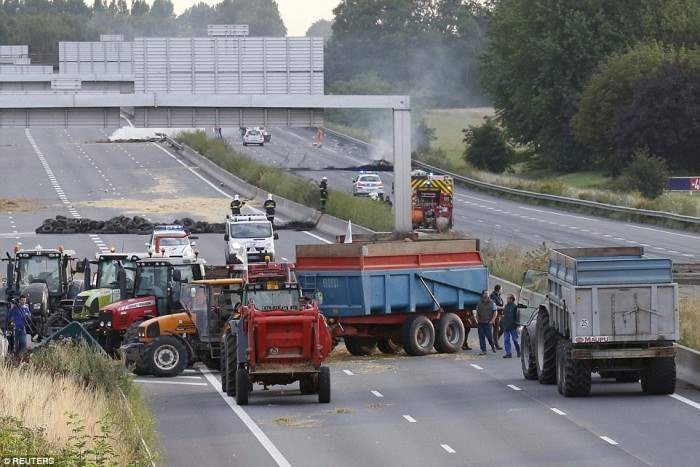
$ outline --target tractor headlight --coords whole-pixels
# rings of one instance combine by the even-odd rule
[[[41,308],[41,303],[36,303],[32,305],[32,308],[35,310],[40,310]]]
[[[100,326],[103,327],[105,326],[105,322],[104,321],[100,321]]]
[[[112,324],[111,321],[108,321],[106,324],[107,327],[111,327]]]

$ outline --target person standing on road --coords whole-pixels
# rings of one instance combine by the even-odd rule
[[[479,355],[486,355],[486,340],[488,340],[492,350],[495,354],[496,350],[493,341],[493,324],[497,315],[497,311],[496,304],[490,299],[488,290],[484,290],[482,293],[481,299],[477,307],[477,314],[478,330],[481,352]]]
[[[320,195],[321,211],[325,213],[325,209],[328,196],[328,181],[327,177],[323,176],[319,185]]]
[[[233,200],[231,201],[230,205],[231,211],[233,216],[236,216],[241,215],[241,209],[245,203],[245,202],[241,201],[239,195],[235,195]]]
[[[266,216],[269,222],[271,222],[274,226],[274,218],[275,214],[276,204],[271,193],[269,193],[267,199],[264,203],[264,208],[266,212]]]
[[[219,139],[223,140],[222,129],[221,127],[217,127],[216,130],[216,135],[217,139]]]
[[[505,354],[502,358],[512,358],[511,347],[511,338],[518,357],[520,357],[520,347],[518,339],[517,326],[517,307],[514,295],[510,294],[508,296],[507,303],[504,308],[501,323],[501,327],[503,331]]]
[[[503,300],[501,296],[501,284],[496,284],[493,291],[490,296],[490,298],[495,304],[497,309],[497,313],[496,318],[494,322],[493,329],[493,339],[495,346],[497,350],[501,350],[502,348],[499,344],[499,340],[501,333],[501,318],[503,314],[504,305]]]
[[[8,314],[6,322],[6,327],[5,331],[6,335],[12,334],[13,348],[9,350],[16,356],[27,349],[27,329],[30,325],[31,315],[29,308],[27,305],[27,299],[25,295],[20,295],[19,299],[13,302],[13,305]]]

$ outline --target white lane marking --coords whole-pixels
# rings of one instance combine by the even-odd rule
[[[416,420],[412,417],[409,415],[403,415],[403,418],[410,423],[416,423]]]
[[[208,369],[202,369],[202,373],[214,389],[223,399],[226,403],[239,418],[243,422],[280,467],[291,467],[290,463],[249,415],[239,406],[235,403],[233,398],[229,398],[221,390],[221,384]]]
[[[566,413],[556,408],[550,408],[550,410],[559,415],[565,416],[566,414]]]
[[[669,396],[694,408],[700,410],[700,403],[694,401],[674,393],[675,394],[670,394]]]
[[[333,242],[328,240],[313,233],[308,231],[304,231],[304,233],[323,242],[327,244],[332,244]]]
[[[475,364],[470,364],[472,367],[478,370],[483,370],[483,367],[480,366]]]
[[[347,375],[351,376],[355,374],[351,371],[346,369],[342,371]]]
[[[441,444],[441,447],[450,454],[453,454],[457,452],[447,444]]]
[[[600,436],[601,439],[612,445],[618,445],[619,443],[614,440],[613,439],[606,436]]]
[[[691,254],[687,254],[686,253],[682,254],[682,256],[691,258],[695,256],[696,255]]]
[[[373,390],[372,389],[371,393],[378,398],[380,398],[384,397],[379,391]]]
[[[181,375],[177,375],[179,376],[175,376],[175,378],[190,379],[200,380],[202,379],[201,376],[193,376]]]
[[[475,196],[467,195],[461,193],[457,193],[457,196],[463,197],[489,203],[496,204],[499,202],[495,201],[494,201],[481,198]],[[479,206],[482,207],[486,207],[484,206]]]
[[[199,373],[199,371],[194,369],[186,369],[182,371],[185,373]]]
[[[517,386],[512,384],[508,384],[510,385],[506,385],[510,388],[515,391],[522,391],[520,390],[522,389]]]
[[[668,253],[674,254],[678,254],[679,252],[675,250],[668,250]]]
[[[209,384],[205,383],[184,382],[172,381],[153,380],[145,379],[134,379],[133,381],[138,383],[157,384],[168,384],[179,385],[202,386],[206,386]]]
[[[639,226],[635,225],[629,225],[628,223],[627,227],[629,227],[639,229],[648,230],[669,235],[673,235],[697,240],[700,239],[700,236],[696,236],[677,233],[670,231],[646,227]]]
[[[20,236],[24,237],[29,236],[34,236],[37,234],[34,232],[13,232],[9,233],[0,233],[0,238],[12,238]]]
[[[548,214],[574,218],[579,219],[590,221],[597,221],[597,219],[589,218],[581,216],[574,215],[555,212],[537,209],[536,208],[524,207],[520,207],[520,209],[533,211]]]

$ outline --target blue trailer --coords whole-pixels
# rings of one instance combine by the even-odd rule
[[[323,313],[334,327],[336,337],[342,336],[349,351],[354,354],[365,355],[379,345],[380,351],[393,354],[402,345],[409,355],[424,355],[434,348],[440,352],[457,352],[462,346],[466,335],[465,326],[482,293],[488,286],[488,272],[482,261],[476,240],[444,240],[443,241],[383,242],[298,246],[296,270],[299,283],[307,294],[322,297],[320,306]]]

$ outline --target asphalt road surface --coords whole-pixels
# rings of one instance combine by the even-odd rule
[[[509,200],[466,189],[460,186],[455,189],[455,228],[486,241],[515,244],[524,247],[536,247],[544,243],[551,247],[643,246],[648,255],[669,257],[678,262],[692,262],[700,260],[700,235],[651,225],[611,220],[607,218],[581,214]],[[344,143],[330,134],[326,134],[323,149],[312,148],[313,132],[309,129],[271,128],[272,141],[263,147],[253,146],[242,147],[239,135],[234,131],[224,134],[234,146],[261,162],[290,170],[316,181],[323,176],[328,177],[330,188],[351,190],[353,176],[357,171],[343,171],[327,169],[361,166],[377,158],[391,159],[391,150],[381,154],[372,154]],[[387,195],[391,192],[393,173],[380,173]]]
[[[620,384],[595,377],[591,397],[577,399],[558,396],[555,387],[522,380],[519,361],[502,359],[500,353],[479,357],[474,350],[453,355],[349,357],[340,344],[329,363],[332,377],[332,403],[318,404],[315,396],[301,396],[297,385],[254,389],[249,406],[240,407],[219,392],[219,373],[196,367],[175,378],[138,377],[156,416],[165,466],[217,465],[257,466],[411,466],[592,465],[620,466],[635,465],[686,466],[697,463],[700,434],[700,391],[680,385],[673,396],[648,396],[641,393],[639,384]],[[226,195],[200,178],[196,169],[182,164],[175,155],[151,143],[109,144],[95,142],[105,137],[99,129],[34,129],[30,131],[0,129],[0,198],[35,200],[12,212],[0,212],[0,251],[10,249],[18,240],[25,246],[62,244],[85,257],[111,245],[128,251],[143,251],[145,237],[133,235],[35,235],[33,231],[43,219],[58,214],[102,219],[124,213],[140,213],[159,222],[186,215],[198,219]],[[618,244],[629,239],[689,254],[699,254],[696,236],[645,228],[603,220],[588,221],[576,216],[536,207],[542,212],[511,208],[509,203],[460,190],[460,215],[467,216],[476,236],[509,231],[513,239],[535,245],[532,234],[572,244],[592,242],[599,232],[602,244]],[[319,232],[281,232],[277,255],[293,260],[294,244],[329,241]],[[301,147],[304,131],[273,132],[273,144],[264,147],[265,154],[283,153],[283,147]],[[203,257],[216,265],[223,259],[223,242],[219,235],[201,235],[198,246]],[[167,200],[181,200],[174,208]]]

